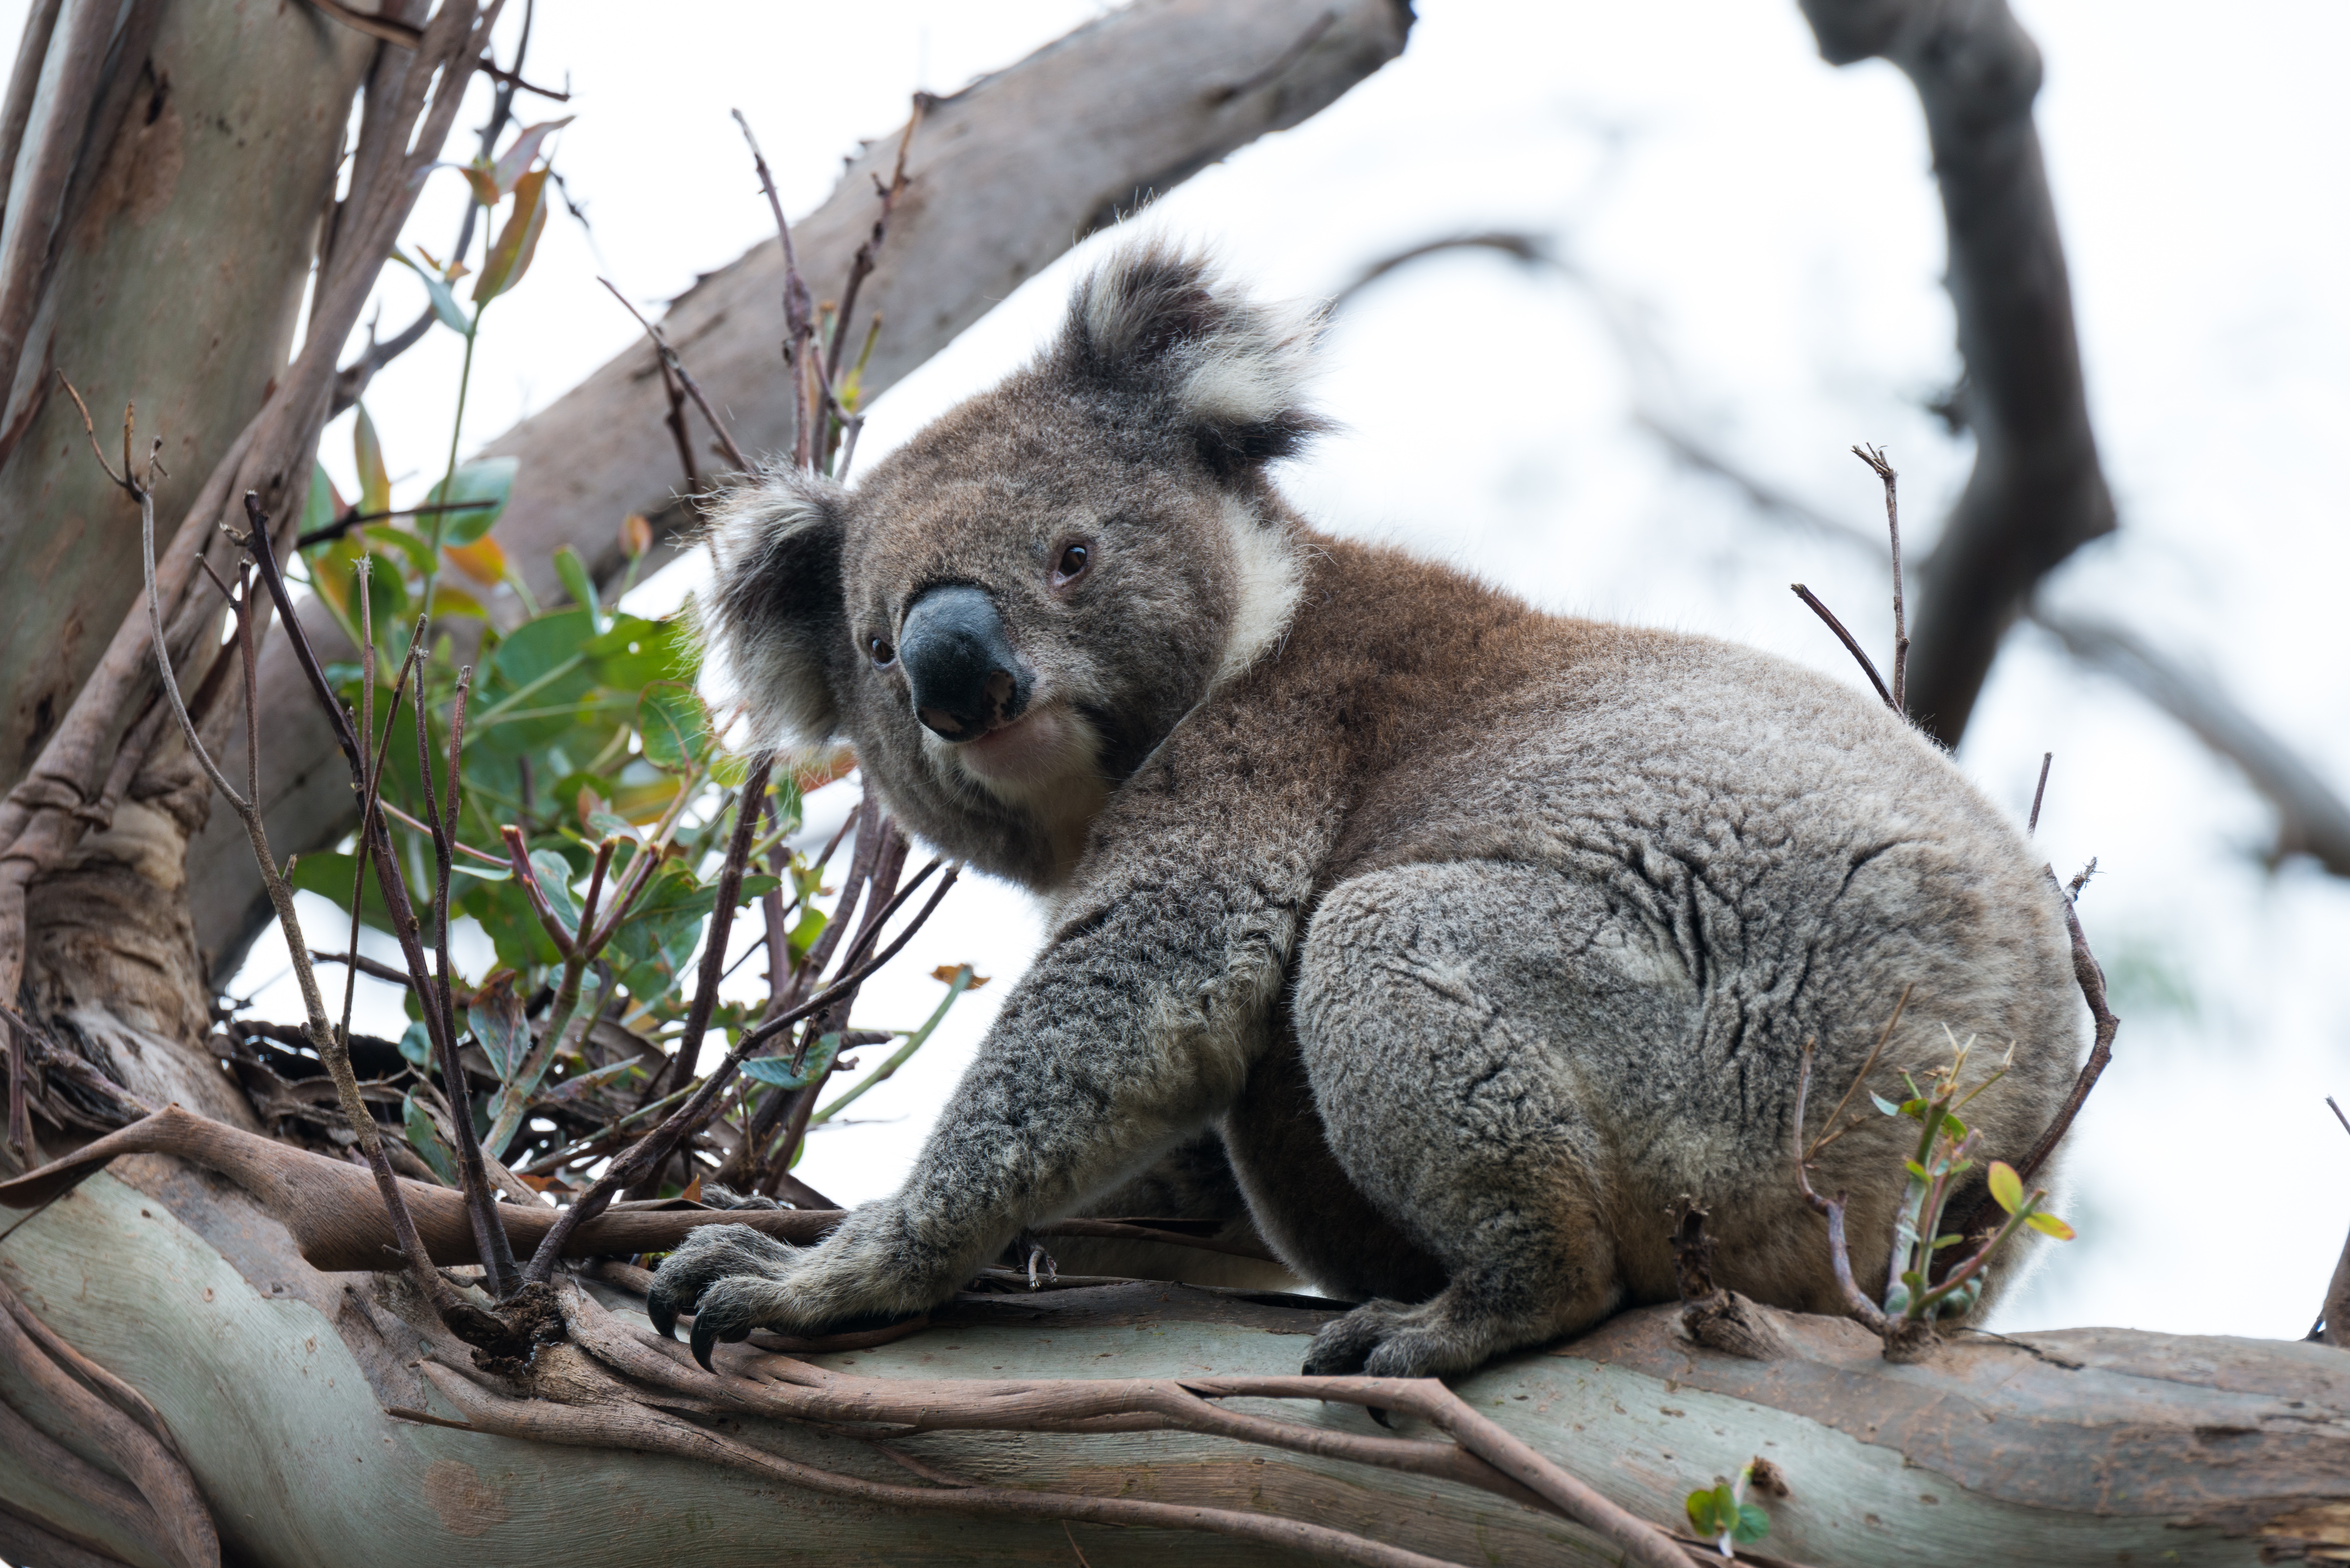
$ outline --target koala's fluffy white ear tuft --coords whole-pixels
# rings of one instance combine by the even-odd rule
[[[1322,325],[1322,307],[1274,306],[1252,300],[1222,276],[1206,254],[1154,238],[1125,244],[1077,287],[1061,351],[1067,368],[1110,390],[1161,405],[1170,402],[1211,466],[1227,473],[1294,454],[1326,423],[1304,403],[1313,348]]]
[[[789,470],[771,471],[732,490],[713,511],[706,536],[716,571],[709,603],[699,617],[705,682],[721,712],[739,703],[749,714],[754,746],[820,743],[836,732],[840,716],[830,681],[830,667],[845,648],[846,624],[842,567],[845,491],[830,480]]]

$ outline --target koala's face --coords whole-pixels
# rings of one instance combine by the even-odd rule
[[[718,680],[748,707],[764,739],[848,737],[893,811],[917,834],[996,872],[1046,888],[1066,877],[1098,807],[1191,708],[1275,638],[1297,595],[1292,528],[1261,472],[1315,428],[1294,397],[1308,330],[1218,293],[1199,261],[1144,248],[1123,254],[1083,286],[1059,343],[1035,365],[946,416],[880,465],[854,491],[796,474],[775,474],[729,498],[712,534],[720,578],[707,628]]]

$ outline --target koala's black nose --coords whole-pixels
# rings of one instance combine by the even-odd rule
[[[1034,677],[1012,648],[1003,624],[989,595],[975,586],[956,583],[926,590],[909,609],[899,636],[898,655],[910,686],[915,714],[925,726],[949,741],[968,741],[1016,718],[1025,710]]]

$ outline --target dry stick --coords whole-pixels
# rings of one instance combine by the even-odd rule
[[[2095,1032],[2092,1050],[2064,1105],[2028,1154],[2014,1166],[2019,1177],[2028,1182],[2066,1132],[2111,1058],[2111,1049],[2120,1021],[2108,1008],[2104,974],[2085,940],[2070,896],[2062,900],[2075,977],[2093,1018]]]
[[[565,1295],[564,1314],[576,1343],[617,1372],[671,1392],[724,1401],[712,1415],[747,1411],[792,1419],[900,1425],[918,1430],[1185,1430],[1445,1480],[1548,1509],[1608,1537],[1640,1563],[1685,1568],[1686,1561],[1658,1528],[1611,1501],[1473,1408],[1435,1379],[1293,1376],[1111,1380],[884,1379],[836,1372],[776,1354],[759,1355],[754,1364],[770,1380],[753,1385],[696,1376],[671,1348],[622,1326],[581,1290]],[[1314,1400],[1404,1411],[1443,1431],[1453,1443],[1344,1433],[1227,1409],[1211,1401],[1242,1397]]]
[[[601,1214],[620,1189],[643,1179],[645,1171],[660,1169],[681,1141],[701,1128],[744,1058],[764,1039],[831,1004],[894,958],[920,929],[959,875],[960,867],[949,867],[931,898],[904,931],[884,950],[834,987],[754,1031],[748,1031],[681,1107],[608,1167],[603,1176],[554,1223],[531,1261],[531,1281],[546,1281],[572,1233],[583,1223]],[[901,903],[941,863],[935,859],[899,895]]]
[[[373,766],[369,773],[363,802],[363,820],[375,813],[392,733],[414,656],[412,649],[410,658],[403,659]],[[366,877],[371,860],[369,842],[363,835],[357,843],[349,946],[355,951],[358,946]],[[340,1028],[342,1038],[348,1043],[358,974],[355,965],[347,967],[346,988]],[[376,864],[378,883],[403,875],[396,862]],[[372,683],[372,640],[363,651],[364,680]]]
[[[1906,983],[1887,1021],[1857,1074],[1824,1124],[1822,1136],[1803,1149],[1802,1158],[1807,1163],[1834,1139],[1834,1127],[1849,1102],[1871,1072],[1902,1016],[1914,988],[1914,981]],[[1802,1146],[1803,1120],[1800,1111],[1797,1117],[1797,1142]],[[1806,1052],[1812,1048],[1813,1042],[1806,1041]]]
[[[2039,774],[2027,826],[2027,837],[2036,833],[2036,827],[2053,761],[2053,751],[2043,753],[2043,759]]]
[[[755,466],[743,452],[702,390],[657,326],[645,317],[608,278],[598,279],[645,330],[670,372],[673,373],[703,416],[723,446],[727,459],[738,472],[748,473],[755,472]]]
[[[1793,591],[1825,622],[1860,664],[1882,700],[1898,713],[1901,711],[1873,663],[1856,639],[1835,615],[1802,583],[1790,584]]]
[[[1324,1526],[1242,1511],[991,1487],[927,1488],[863,1480],[780,1458],[667,1415],[629,1404],[593,1410],[543,1400],[512,1400],[494,1396],[440,1364],[427,1362],[421,1370],[481,1430],[539,1442],[660,1452],[748,1471],[810,1491],[899,1511],[1045,1521],[1060,1519],[1210,1532],[1369,1568],[1455,1568],[1444,1561]],[[1676,1554],[1670,1568],[1687,1568],[1687,1560]]]
[[[681,1078],[691,1081],[724,971],[724,959],[742,880],[764,802],[774,758],[772,752],[763,752],[754,758],[736,798],[736,820],[722,866],[696,987],[675,1055]],[[651,1181],[658,1176],[658,1167],[644,1179]]]
[[[1811,1186],[1802,1137],[1813,1057],[1813,1042],[1807,1041],[1802,1054],[1794,1110],[1795,1143],[1795,1168],[1800,1190],[1809,1206],[1826,1219],[1831,1262],[1839,1289],[1856,1319],[1882,1338],[1889,1338],[1897,1329],[1894,1321],[1858,1287],[1853,1276],[1845,1227],[1846,1194],[1840,1191],[1833,1200],[1821,1197]]]
[[[288,887],[277,870],[257,804],[258,790],[250,797],[235,790],[206,750],[179,693],[164,636],[155,564],[152,491],[125,474],[117,479],[140,505],[145,597],[161,687],[191,752],[220,794],[244,825],[285,938],[305,1005],[309,1039],[334,1082],[340,1108],[382,1195],[399,1249],[427,1298],[437,1305],[455,1299],[432,1266],[402,1198],[373,1117],[361,1096],[344,1036],[331,1027]],[[240,653],[249,660],[245,689],[248,733],[258,732],[257,685],[251,669],[252,639],[245,612],[241,612]],[[257,780],[257,757],[251,765]]]
[[[906,161],[913,136],[931,100],[929,94],[918,92],[899,142],[891,177],[887,186],[879,186],[880,211],[876,217],[869,236],[854,255],[836,321],[834,339],[827,357],[827,379],[837,385],[857,299],[864,281],[874,270],[896,202],[907,187]],[[770,193],[771,203],[780,210],[780,203],[775,202],[764,159],[758,159],[760,174]]]
[[[452,1109],[463,1190],[474,1239],[494,1292],[502,1299],[512,1288],[515,1269],[511,1247],[496,1209],[471,1115],[463,1113],[470,1099],[451,1014],[428,1005],[421,1009]],[[266,518],[256,495],[249,491],[244,498],[249,526],[244,539],[285,628],[297,663],[327,713],[352,773],[355,790],[362,787],[366,771],[364,754],[296,615],[269,539]],[[421,1000],[432,997],[431,971],[419,938],[419,923],[409,902],[403,877],[379,879],[412,988]],[[398,865],[383,815],[379,809],[363,819],[359,831],[371,841],[371,851],[380,864]]]
[[[1895,636],[1890,701],[1896,711],[1906,714],[1906,668],[1909,641],[1907,631],[1898,526],[1897,489],[1898,474],[1886,459],[1881,448],[1856,445],[1852,450],[1880,477],[1884,489],[1890,537]]]

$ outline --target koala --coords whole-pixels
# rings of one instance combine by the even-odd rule
[[[743,1227],[702,1228],[659,1269],[650,1310],[664,1333],[690,1311],[696,1355],[762,1325],[801,1334],[920,1313],[942,1302],[1024,1227],[1069,1213],[1208,1134],[1219,1138],[1258,1232],[1295,1273],[1355,1305],[1314,1341],[1307,1373],[1441,1376],[1588,1327],[1624,1305],[1676,1298],[1667,1210],[1681,1193],[1709,1203],[1718,1281],[1764,1303],[1813,1313],[1847,1310],[1792,1166],[1799,1060],[1815,1042],[1814,1135],[1909,987],[1908,1004],[1865,1086],[1884,1093],[1973,1038],[2007,1077],[1969,1111],[1991,1156],[2019,1157],[2065,1095],[2086,1040],[2061,893],[2012,825],[1905,720],[1850,687],[1727,641],[1555,616],[1460,571],[1315,529],[1283,499],[1268,472],[1323,428],[1304,395],[1316,318],[1251,300],[1197,253],[1129,243],[1079,286],[1059,334],[1030,366],[943,416],[850,489],[799,472],[768,472],[725,498],[709,537],[717,576],[703,614],[711,669],[775,745],[846,737],[889,808],[913,835],[1048,901],[1048,943],[1013,992],[899,1193],[853,1210],[820,1245],[793,1250]],[[1820,1155],[1815,1184],[1846,1191],[1856,1276],[1882,1289],[1914,1124],[1870,1114]]]

